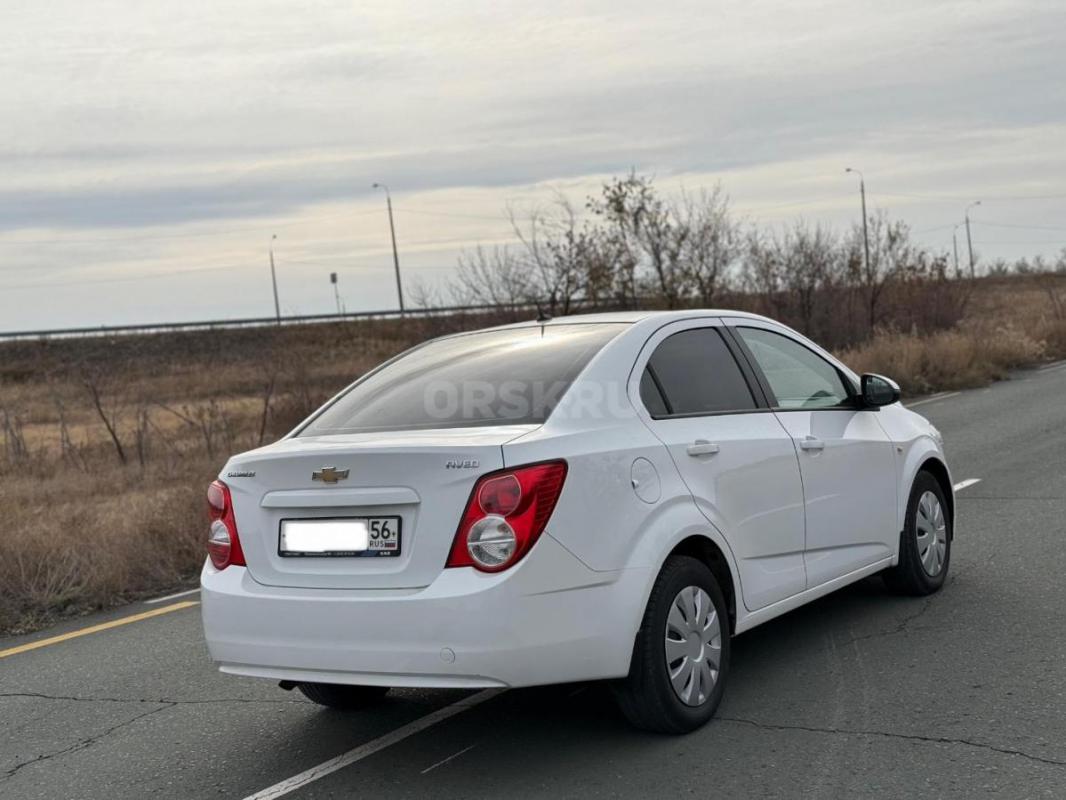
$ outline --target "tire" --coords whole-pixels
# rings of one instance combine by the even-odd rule
[[[389,687],[377,686],[363,686],[311,683],[300,683],[296,687],[303,695],[314,703],[335,709],[348,711],[361,709],[372,705],[380,701],[389,692]]]
[[[923,471],[916,476],[908,501],[905,526],[901,534],[898,565],[885,571],[882,576],[889,589],[901,594],[924,596],[937,591],[943,586],[950,564],[953,524],[944,492],[939,483],[930,473]],[[935,504],[929,501],[928,494],[935,498]],[[927,544],[923,544],[923,533]]]
[[[709,568],[698,560],[685,556],[672,556],[667,559],[654,584],[635,643],[629,674],[611,687],[622,713],[637,728],[667,734],[683,734],[701,727],[714,715],[723,695],[729,668],[730,634],[728,610],[722,592]],[[713,606],[714,617],[704,608],[693,618],[702,620],[689,631],[689,640],[677,638],[691,615],[697,596],[704,605],[708,599]],[[680,697],[685,688],[675,689],[667,654],[679,656],[671,664],[679,682],[685,679],[684,670],[688,670],[689,698],[687,702]],[[709,668],[692,671],[692,666],[707,663]],[[718,667],[716,674],[708,665],[716,658]],[[715,638],[712,620],[718,625]],[[713,680],[707,692],[708,676]],[[667,642],[668,631],[672,642]]]

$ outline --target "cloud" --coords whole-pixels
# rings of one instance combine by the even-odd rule
[[[565,183],[579,193],[593,189],[600,177],[634,168],[656,174],[664,188],[725,177],[727,189],[749,208],[787,206],[786,212],[843,221],[851,210],[842,197],[836,212],[819,198],[852,190],[839,175],[846,160],[866,170],[871,188],[919,195],[1066,193],[1061,135],[1066,130],[1066,12],[1039,0],[985,0],[983,3],[870,0],[543,3],[504,7],[494,2],[469,4],[461,14],[450,3],[396,2],[358,10],[342,3],[60,1],[13,10],[0,36],[0,313],[9,324],[27,318],[24,301],[7,301],[3,285],[37,280],[75,280],[225,262],[217,254],[259,251],[264,232],[282,226],[333,242],[314,247],[313,257],[331,263],[350,256],[367,269],[381,247],[374,228],[361,229],[381,200],[368,187],[374,180],[388,180],[400,208],[421,204],[474,217],[495,215],[514,196],[530,197],[536,187]],[[421,242],[468,242],[500,238],[499,225],[485,220],[427,217],[407,225],[413,253],[430,253]],[[68,317],[103,320],[150,311],[116,304],[115,294],[85,290],[96,299]],[[917,228],[946,224],[951,204],[895,202]],[[461,246],[445,244],[411,266],[442,274]],[[195,316],[201,301],[194,290],[159,313]],[[362,221],[334,228],[314,220],[333,213]],[[1059,219],[1066,204],[1043,206],[1035,215]],[[69,241],[36,249],[18,242]],[[1034,213],[1005,207],[1000,214]]]

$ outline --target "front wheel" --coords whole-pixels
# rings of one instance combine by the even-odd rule
[[[939,590],[944,583],[950,563],[952,536],[952,522],[943,490],[932,474],[922,471],[916,476],[908,502],[906,523],[901,535],[898,565],[885,571],[882,575],[889,588],[902,594],[927,595]]]
[[[360,686],[337,684],[307,683],[299,683],[296,688],[307,698],[317,704],[340,710],[357,710],[374,704],[382,699],[389,690],[389,687],[375,686]]]
[[[730,644],[728,611],[721,590],[709,568],[698,560],[685,556],[671,556],[667,560],[655,582],[635,644],[629,675],[614,685],[614,692],[622,712],[634,726],[650,731],[673,734],[687,733],[705,724],[713,715],[723,696],[729,666]]]

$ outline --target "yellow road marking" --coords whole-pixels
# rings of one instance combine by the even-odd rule
[[[72,639],[129,624],[171,612],[199,605],[199,601],[184,601],[170,605],[84,628],[0,651],[0,659],[10,656],[48,646]]]

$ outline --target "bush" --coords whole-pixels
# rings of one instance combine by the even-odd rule
[[[840,358],[856,371],[881,373],[896,380],[905,394],[922,394],[934,391],[974,387],[1005,377],[1010,369],[1039,360],[1045,353],[1046,343],[1032,338],[1017,327],[1007,324],[996,326],[968,324],[952,330],[942,331],[922,336],[897,332],[882,332],[868,343],[840,353]]]

